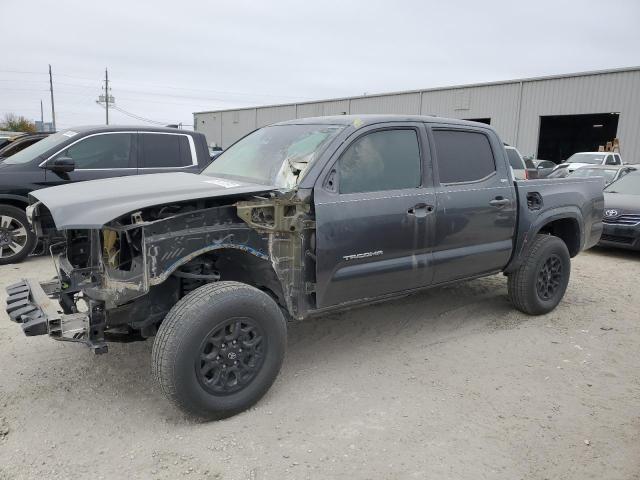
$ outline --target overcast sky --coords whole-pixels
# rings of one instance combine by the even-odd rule
[[[107,66],[117,108],[158,122],[191,124],[193,111],[209,110],[452,85],[640,65],[640,1],[476,1],[331,1],[203,1],[181,0],[35,1],[23,2],[3,0],[0,10],[0,36],[3,50],[0,63],[0,117],[9,111],[37,120],[40,116],[40,100],[44,100],[45,122],[51,119],[47,69],[52,64],[58,128],[104,122],[104,108],[96,103]],[[116,111],[111,111],[112,124],[142,123]]]

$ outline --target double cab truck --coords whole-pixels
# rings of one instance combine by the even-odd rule
[[[42,188],[95,179],[162,172],[178,171],[198,173],[210,162],[205,135],[199,133],[171,128],[165,128],[97,126],[93,127],[77,127],[50,135],[0,161],[0,265],[20,262],[32,252],[37,241],[36,235],[29,227],[25,212],[29,203],[28,196],[30,192]],[[41,240],[42,250],[46,251],[52,240],[58,237],[52,223],[44,221]],[[33,136],[20,137],[16,142],[27,142]]]
[[[336,116],[289,121],[260,128],[232,145],[200,174],[174,173],[101,180],[34,191],[28,213],[36,232],[48,216],[65,236],[65,249],[56,259],[59,277],[42,283],[27,279],[8,288],[7,312],[28,336],[46,334],[57,340],[85,343],[96,353],[106,353],[110,342],[155,337],[151,361],[153,374],[167,397],[186,412],[209,419],[223,418],[247,409],[262,397],[278,375],[285,353],[287,322],[402,296],[424,289],[502,272],[507,278],[508,294],[515,308],[530,315],[546,314],[559,304],[569,283],[570,258],[597,243],[602,232],[603,198],[601,178],[514,181],[503,144],[494,130],[485,124],[425,116]]]

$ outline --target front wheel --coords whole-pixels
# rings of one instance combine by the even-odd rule
[[[511,301],[518,310],[531,315],[538,315],[547,313],[555,308],[563,297],[569,282],[571,265],[569,253],[565,243],[559,237],[539,234],[534,239],[527,256],[520,267],[508,276],[508,294]]]
[[[175,404],[185,412],[208,419],[219,419],[231,416],[252,406],[263,396],[273,383],[280,369],[284,356],[286,344],[286,321],[279,307],[269,295],[251,286],[236,282],[223,281],[205,285],[195,290],[180,300],[169,312],[160,327],[152,349],[152,370],[164,394]]]

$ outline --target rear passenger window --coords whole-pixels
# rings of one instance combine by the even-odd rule
[[[338,167],[340,193],[358,193],[420,187],[421,181],[421,162],[417,134],[413,129],[400,129],[374,132],[361,137],[348,147],[339,160]]]
[[[475,132],[452,130],[433,130],[440,183],[455,183],[476,181],[485,178],[496,170],[494,158],[489,141],[486,135]]]
[[[185,135],[165,134],[142,133],[143,165],[144,168],[162,168],[187,166],[192,164],[190,148],[188,139]]]

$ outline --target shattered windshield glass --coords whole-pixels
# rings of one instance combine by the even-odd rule
[[[344,127],[335,125],[274,125],[257,130],[239,141],[215,159],[202,173],[203,175],[236,178],[257,183],[273,185],[279,188],[293,188],[300,176]]]

